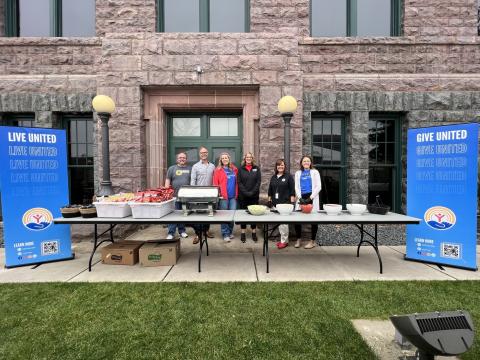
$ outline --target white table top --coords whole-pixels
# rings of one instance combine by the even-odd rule
[[[197,224],[216,224],[233,222],[241,224],[244,223],[282,224],[299,223],[358,224],[418,224],[421,220],[417,218],[390,212],[385,215],[379,215],[368,213],[368,212],[361,215],[350,215],[347,211],[343,211],[338,215],[328,215],[323,211],[316,213],[305,214],[301,212],[294,212],[286,216],[271,212],[258,216],[249,214],[244,210],[219,210],[215,212],[214,216],[209,216],[205,213],[192,213],[185,217],[182,211],[178,210],[160,218],[140,219],[129,216],[124,218],[84,218],[80,217],[68,218],[55,218],[53,223],[64,224],[131,224],[135,223],[158,224],[178,223]]]
[[[101,218],[97,217],[93,218],[84,218],[80,217],[68,218],[55,218],[53,223],[64,224],[139,224],[143,223],[150,224],[163,224],[176,223],[199,224],[215,224],[232,222],[234,217],[235,210],[219,210],[215,212],[214,216],[209,216],[205,213],[197,214],[199,213],[192,213],[187,216],[184,216],[182,210],[177,210],[160,218],[150,218],[146,219],[132,218],[132,216],[121,218]]]
[[[348,211],[344,210],[338,215],[327,215],[325,211],[307,214],[300,212],[293,212],[289,215],[282,215],[272,212],[268,212],[263,215],[252,215],[243,210],[236,210],[234,218],[235,223],[269,223],[276,224],[281,223],[285,224],[294,223],[317,223],[340,224],[388,224],[418,224],[420,219],[396,213],[390,212],[385,215],[372,214],[367,212],[361,215],[351,215]]]

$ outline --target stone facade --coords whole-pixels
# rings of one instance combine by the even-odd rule
[[[211,93],[222,93],[223,105],[210,101],[208,109],[229,108],[243,110],[239,101],[228,103],[228,96],[241,96],[244,91],[253,92],[257,106],[244,120],[253,129],[243,150],[254,140],[254,150],[265,174],[262,189],[264,193],[276,158],[283,153],[283,124],[276,107],[279,97],[290,94],[301,101],[292,121],[291,146],[291,162],[296,164],[302,153],[311,153],[311,113],[341,112],[348,115],[348,200],[365,202],[368,182],[368,118],[371,111],[403,114],[403,141],[407,128],[479,120],[480,86],[480,40],[478,36],[478,0],[403,0],[403,35],[399,37],[351,38],[310,38],[309,0],[250,0],[250,33],[156,33],[156,0],[113,0],[96,2],[96,38],[0,38],[0,113],[35,112],[37,126],[57,126],[56,117],[59,113],[92,113],[90,99],[97,93],[110,95],[118,106],[110,122],[111,175],[115,190],[130,191],[161,184],[164,178],[150,175],[149,169],[164,169],[168,138],[149,134],[161,118],[155,106],[146,106],[154,94],[196,89],[199,93],[188,96],[189,109],[205,109],[201,96]],[[3,12],[4,0],[0,0],[0,37],[3,33]],[[95,155],[96,173],[101,171],[101,154]],[[159,159],[152,159],[152,148],[160,151]],[[203,67],[201,75],[195,71],[197,66]],[[97,126],[97,142],[101,141]],[[405,166],[405,150],[402,157]]]
[[[479,35],[476,28],[477,20],[478,0],[404,0],[405,5],[404,20],[404,33],[408,36],[474,36]]]
[[[4,12],[5,10],[4,1],[0,1],[0,37],[4,36],[5,34],[5,29]]]

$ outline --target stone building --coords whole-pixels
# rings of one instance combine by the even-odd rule
[[[97,94],[110,95],[118,106],[110,121],[111,176],[114,188],[119,191],[129,191],[161,185],[168,165],[174,162],[174,154],[181,149],[187,151],[192,162],[196,160],[196,147],[206,145],[214,156],[227,149],[238,163],[244,151],[253,151],[262,167],[264,192],[276,159],[283,155],[283,121],[277,109],[277,102],[283,95],[293,95],[300,103],[292,121],[290,160],[294,171],[302,154],[311,154],[323,177],[323,202],[370,202],[377,194],[397,212],[405,208],[406,170],[406,129],[451,123],[480,121],[480,56],[477,0],[242,0],[54,0],[0,0],[0,122],[9,125],[66,128],[69,135],[69,161],[71,202],[84,202],[98,189],[101,160],[99,127],[90,100]]]

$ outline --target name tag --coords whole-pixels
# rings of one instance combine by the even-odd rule
[[[283,177],[282,182],[285,182],[287,180],[284,178]]]
[[[251,170],[254,172],[256,172],[258,170],[255,168]]]

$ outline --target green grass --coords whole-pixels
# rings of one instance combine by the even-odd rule
[[[388,319],[388,315],[437,310],[467,309],[478,325],[480,317],[480,282],[343,282],[321,283],[276,283],[178,284],[158,283],[138,284],[126,283],[84,284],[0,284],[0,359],[266,359],[371,359],[375,357],[351,325],[350,319]],[[461,358],[480,359],[480,349],[477,332],[475,346]]]

